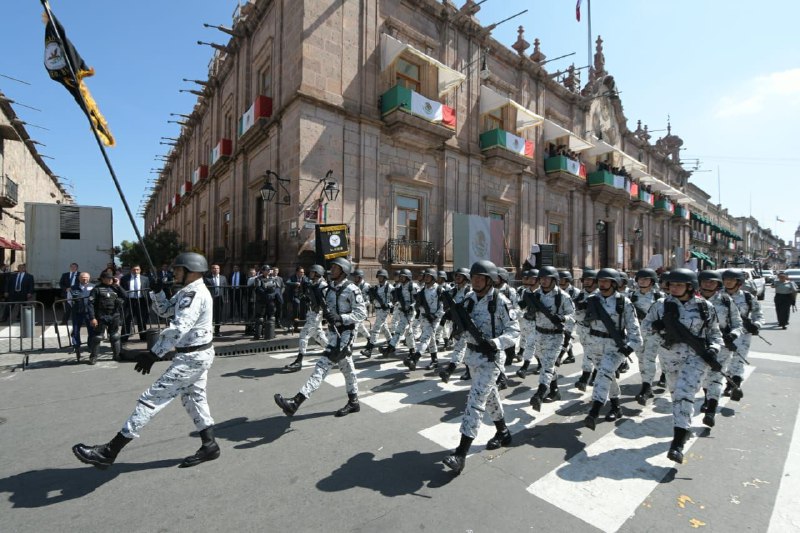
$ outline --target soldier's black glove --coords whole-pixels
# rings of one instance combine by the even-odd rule
[[[634,351],[634,349],[628,345],[624,345],[626,346],[620,347],[618,351],[627,357],[631,355]]]
[[[727,334],[723,336],[724,346],[730,351],[736,351],[737,348],[734,341],[736,340],[737,336],[734,334]]]
[[[333,312],[329,311],[328,311],[323,314],[323,318],[329,323],[327,324],[333,325],[338,321],[340,323],[341,319],[339,315]]]
[[[498,350],[494,343],[488,340],[483,340],[479,345],[481,353],[487,357],[488,361],[492,362],[495,361],[497,352]]]
[[[658,331],[663,331],[665,328],[664,320],[658,319],[652,322],[652,328]]]
[[[758,335],[760,330],[760,329],[757,325],[750,321],[749,321],[745,324],[745,328],[747,332],[753,335]]]
[[[717,372],[722,372],[722,366],[717,359],[717,354],[718,354],[717,350],[713,348],[708,348],[710,349],[705,350],[709,360],[707,361],[712,371]]]
[[[134,370],[142,374],[142,375],[149,374],[152,366],[155,362],[161,360],[149,350],[139,350],[135,356],[136,363]]]

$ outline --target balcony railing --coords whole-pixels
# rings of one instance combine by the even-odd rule
[[[389,239],[387,243],[388,259],[389,263],[394,264],[434,264],[436,259],[436,252],[432,242],[426,241],[414,241],[395,239]]]
[[[625,191],[630,191],[630,180],[628,180],[623,176],[616,175],[606,170],[598,170],[588,175],[589,186],[602,185],[607,185],[614,188]]]
[[[493,148],[502,148],[523,157],[534,158],[534,145],[533,141],[528,140],[498,128],[481,133],[479,138],[481,151],[484,151]]]
[[[8,175],[4,175],[0,183],[0,206],[5,207],[15,207],[18,203],[18,185]]]
[[[383,117],[396,110],[400,110],[418,117],[429,122],[438,124],[453,130],[456,126],[456,117],[454,109],[434,100],[429,99],[414,91],[400,85],[396,85],[381,96],[381,113]]]
[[[563,171],[583,179],[587,178],[586,168],[585,165],[579,162],[562,155],[558,155],[544,159],[545,172],[548,173],[560,171]]]
[[[655,211],[664,211],[673,214],[675,211],[675,205],[668,200],[661,198],[663,199],[656,200],[655,205]]]
[[[572,269],[570,254],[566,253],[558,253],[558,252],[554,254],[554,266],[559,269]]]

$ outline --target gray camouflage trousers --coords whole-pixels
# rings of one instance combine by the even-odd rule
[[[731,359],[727,368],[728,372],[731,376],[738,376],[743,377],[745,364],[742,356],[746,359],[749,354],[752,338],[752,334],[748,333],[745,333],[736,340],[737,351]]]
[[[694,413],[694,403],[695,397],[700,389],[708,366],[699,355],[692,352],[684,352],[683,363],[680,367],[672,396],[673,404],[673,421],[674,427],[689,429],[691,425],[691,420]]]
[[[474,439],[477,435],[485,412],[489,414],[492,421],[501,421],[504,417],[504,412],[499,393],[497,389],[496,382],[504,363],[504,354],[501,350],[495,362],[490,362],[480,354],[468,349],[465,357],[468,368],[472,377],[471,386],[467,399],[467,403],[460,429],[461,434]]]
[[[387,324],[387,321],[390,314],[389,310],[380,309],[376,309],[375,318],[369,336],[369,343],[373,345],[377,345],[378,336],[383,333],[388,342],[392,337],[392,333]]]
[[[299,354],[305,355],[308,346],[309,338],[314,338],[321,346],[325,347],[328,342],[328,338],[325,332],[322,328],[322,316],[321,312],[316,312],[309,310],[306,315],[305,323],[299,334],[298,347],[299,345]]]
[[[652,384],[655,378],[657,363],[656,364],[658,351],[661,347],[661,338],[656,335],[652,336],[645,336],[644,341],[644,346],[642,350],[636,352],[639,365],[639,370],[641,377],[643,383],[648,383]]]
[[[536,341],[537,333],[534,322],[520,317],[519,323],[520,325],[520,345],[523,350],[523,361],[530,361],[537,355]]]
[[[359,335],[361,335],[367,339],[369,339],[371,335],[370,329],[368,329],[365,323],[369,323],[366,320],[364,321],[358,322],[355,324],[355,328],[354,333],[355,333],[355,337],[353,342],[355,343]]]
[[[330,370],[336,363],[330,360],[326,355],[336,348],[336,339],[332,338],[333,344],[329,344],[326,349],[316,362],[314,369],[311,375],[300,391],[307,399],[318,389]],[[348,350],[348,355],[338,361],[338,366],[345,378],[346,390],[348,394],[358,394],[358,388],[355,368],[352,357],[349,353],[351,344],[354,339],[354,332],[351,330],[346,330],[341,333],[340,346]]]
[[[428,350],[432,353],[437,353],[436,336],[436,332],[438,324],[438,320],[433,324],[428,320],[424,318],[420,318],[422,333],[416,343],[416,351],[420,354]]]
[[[591,351],[595,367],[598,369],[594,384],[592,396],[592,400],[604,403],[610,398],[619,398],[620,394],[620,389],[616,375],[617,370],[626,356],[620,353],[614,341],[611,339],[596,337],[592,337],[593,342],[588,350],[584,345],[584,351]]]
[[[121,433],[128,438],[139,438],[139,432],[150,420],[180,394],[182,403],[198,431],[214,425],[214,421],[210,414],[206,395],[207,373],[214,360],[214,349],[210,348],[201,352],[176,354],[169,368],[145,391],[141,395],[133,412],[123,426]]]
[[[703,381],[703,388],[706,389],[706,395],[707,399],[711,399],[720,400],[726,382],[721,372],[717,372],[713,371],[709,368]],[[731,357],[739,357],[723,347],[717,355],[717,360],[721,365],[723,369],[728,365]]]
[[[450,357],[450,361],[453,363],[458,364],[463,363],[467,347],[466,335],[460,335],[456,340],[452,351]]]
[[[551,382],[557,378],[555,363],[562,347],[563,341],[563,333],[552,334],[546,333],[536,332],[535,345],[535,353],[538,355],[541,366],[541,370],[539,376],[539,384],[549,386]]]
[[[410,316],[413,316],[413,311],[411,311],[407,314],[398,309],[394,315],[394,333],[390,341],[392,346],[397,347],[401,337],[404,336],[406,345],[410,349],[415,347],[413,327],[409,321]]]
[[[592,341],[587,328],[577,323],[575,331],[577,334],[578,340],[584,349],[581,367],[582,372],[592,372],[594,369],[594,362],[590,351],[587,346],[591,345]]]

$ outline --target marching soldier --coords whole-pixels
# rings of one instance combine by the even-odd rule
[[[642,321],[653,303],[664,296],[659,287],[657,273],[652,269],[646,268],[638,271],[635,276],[636,285],[631,292],[629,297],[635,308],[638,320]],[[655,378],[657,354],[660,346],[660,338],[656,336],[645,336],[644,341],[644,346],[642,350],[637,351],[640,373],[642,381],[641,391],[636,396],[637,402],[641,405],[646,405],[648,399],[653,398],[652,383]]]
[[[331,368],[337,363],[345,378],[348,400],[347,404],[336,412],[335,416],[340,417],[360,411],[357,380],[351,353],[356,324],[366,318],[366,304],[358,287],[347,279],[352,269],[351,262],[344,258],[336,258],[331,262],[330,269],[332,282],[326,293],[324,314],[329,328],[329,341],[322,355],[318,360],[311,375],[306,383],[293,398],[286,398],[276,393],[274,397],[276,403],[287,416],[293,416],[301,404],[317,390]]]
[[[465,268],[459,268],[454,271],[454,287],[450,292],[450,296],[452,300],[451,307],[463,301],[467,294],[471,291],[469,270]],[[439,376],[445,383],[449,382],[450,377],[457,367],[457,365],[463,362],[466,350],[467,339],[465,335],[461,334],[457,338],[451,354],[451,359],[446,368],[440,370]],[[466,380],[470,378],[468,368],[466,373],[462,378]]]
[[[591,408],[584,422],[587,428],[594,430],[599,412],[609,398],[612,407],[605,417],[606,421],[614,421],[622,417],[620,406],[620,388],[617,381],[617,372],[623,360],[635,351],[641,349],[642,339],[640,328],[633,304],[623,295],[617,291],[619,286],[619,274],[615,269],[603,268],[597,272],[598,293],[587,298],[584,324],[589,330],[588,342],[583,349],[592,356],[597,372],[593,390]]]
[[[444,310],[444,314],[436,330],[436,343],[446,349],[452,347],[452,343],[449,339],[450,322],[447,313],[446,307]],[[448,281],[447,273],[444,271],[438,271],[437,276],[437,283],[442,291],[449,291],[453,288],[454,284]]]
[[[721,291],[723,281],[720,272],[713,270],[699,272],[700,294],[713,305],[718,319],[723,341],[717,359],[722,368],[727,366],[732,356],[736,356],[737,346],[736,341],[744,332],[742,319],[738,308],[733,302],[732,298],[725,291]],[[700,411],[705,413],[703,423],[709,427],[714,427],[717,406],[723,391],[723,375],[719,372],[711,370],[706,375],[704,382],[705,400]]]
[[[584,322],[585,313],[587,306],[587,299],[598,292],[597,277],[597,270],[588,268],[584,268],[580,279],[582,288],[579,294],[574,300],[575,309],[576,331],[579,340],[584,349],[581,368],[582,373],[575,385],[580,391],[586,391],[589,382],[594,382],[595,368],[591,353],[586,348],[592,341],[588,328],[585,327]]]
[[[466,331],[463,335],[467,338],[467,349],[465,360],[473,377],[460,430],[461,436],[460,442],[455,452],[444,459],[444,464],[457,475],[463,471],[467,453],[478,431],[484,411],[488,412],[498,431],[486,446],[487,451],[511,444],[512,436],[504,421],[504,413],[496,383],[500,370],[503,366],[506,348],[514,345],[519,335],[519,327],[515,310],[509,301],[492,286],[497,279],[497,269],[491,261],[479,260],[472,265],[470,272],[473,291],[469,293],[461,304],[465,310],[468,323],[464,324]]]
[[[295,361],[284,367],[284,371],[293,372],[299,371],[302,367],[302,361],[305,355],[310,337],[324,347],[328,345],[328,337],[322,329],[322,315],[325,304],[325,293],[328,286],[324,280],[325,270],[321,265],[313,265],[309,270],[309,282],[303,284],[302,289],[307,308],[305,323],[300,332],[298,343],[298,354]]]
[[[763,312],[757,298],[743,288],[745,280],[744,272],[740,269],[728,269],[721,274],[725,290],[739,309],[744,327],[744,333],[738,340],[737,345],[736,356],[732,357],[728,365],[728,371],[736,385],[740,387],[743,379],[744,371],[744,363],[748,358],[752,337],[758,335],[764,324]],[[730,394],[730,386],[725,391],[726,396]]]
[[[412,275],[409,269],[403,269],[398,272],[398,282],[392,291],[394,307],[394,314],[393,319],[394,333],[390,341],[381,351],[385,358],[396,351],[396,347],[400,340],[401,336],[405,336],[405,342],[411,353],[415,353],[415,338],[412,321],[415,311],[413,304],[416,292],[416,288],[412,280]]]
[[[388,272],[381,268],[377,273],[378,285],[371,286],[366,293],[372,302],[375,310],[375,318],[370,333],[367,344],[361,352],[364,356],[368,358],[372,356],[372,351],[375,347],[380,333],[383,333],[388,342],[392,338],[392,333],[387,323],[388,319],[393,307],[392,298],[392,287],[388,280]]]
[[[436,282],[437,271],[431,268],[425,270],[423,277],[424,286],[415,296],[422,326],[422,333],[415,346],[416,351],[409,354],[403,361],[404,365],[411,370],[415,370],[422,353],[426,350],[430,350],[431,364],[425,369],[430,370],[436,369],[438,365],[438,355],[435,335],[441,319],[444,315],[444,309],[441,294],[442,290]]]
[[[498,266],[498,278],[495,284],[495,288],[511,302],[512,308],[519,312],[518,292],[509,285],[510,273],[507,269]],[[516,354],[517,346],[513,346],[506,349],[505,366],[512,365]],[[503,390],[507,388],[507,376],[502,368],[497,383],[499,389]]]
[[[568,294],[573,301],[577,298],[581,291],[573,285],[573,274],[568,270],[559,270],[559,287]],[[573,337],[571,337],[569,346],[567,352],[567,356],[563,361],[564,364],[575,363],[575,358],[573,352]]]
[[[122,311],[126,293],[119,286],[113,283],[113,275],[108,271],[104,271],[100,276],[101,283],[93,288],[89,296],[88,312],[90,323],[94,330],[94,335],[90,340],[90,361],[96,361],[101,340],[106,331],[111,343],[114,362],[120,360],[121,344],[120,328],[122,323]]]
[[[574,324],[574,307],[571,297],[557,286],[559,275],[555,267],[543,266],[539,271],[538,279],[540,287],[532,294],[526,295],[528,311],[535,325],[536,335],[535,340],[536,346],[535,350],[539,358],[541,367],[538,389],[529,402],[535,411],[540,411],[543,400],[554,401],[561,399],[555,368],[559,359],[568,349]]]
[[[693,294],[697,287],[697,275],[689,269],[679,268],[671,271],[666,278],[669,295],[657,301],[649,310],[642,326],[645,335],[660,335],[664,341],[660,354],[673,402],[673,440],[667,455],[669,459],[679,464],[683,462],[683,447],[689,435],[694,408],[694,399],[701,386],[706,370],[709,366],[715,371],[723,370],[717,359],[722,343],[722,336],[719,328],[717,316],[712,303]]]
[[[538,375],[541,370],[541,363],[536,353],[536,333],[534,315],[534,310],[529,303],[531,297],[535,294],[538,283],[538,271],[530,269],[522,272],[522,285],[518,293],[519,299],[519,307],[524,312],[519,315],[520,331],[520,353],[523,357],[523,362],[521,367],[517,370],[516,375],[521,379],[525,378],[532,360],[536,356],[537,364],[537,368],[531,373]]]
[[[140,350],[137,356],[135,370],[143,374],[149,374],[153,364],[174,350],[176,353],[170,366],[152,386],[141,395],[133,412],[119,433],[108,444],[93,446],[78,444],[72,447],[73,452],[80,461],[102,469],[110,467],[123,447],[139,435],[140,430],[178,395],[193,421],[202,441],[202,445],[195,454],[184,459],[179,467],[191,467],[220,457],[220,449],[214,438],[214,421],[210,414],[206,396],[207,373],[214,360],[213,333],[213,308],[212,297],[203,280],[203,273],[209,269],[205,257],[196,253],[180,253],[174,261],[174,281],[184,287],[168,300],[162,290],[160,278],[151,286],[154,291],[153,309],[159,316],[171,319],[168,327],[162,330],[158,340],[150,350]]]
[[[366,302],[370,287],[369,283],[366,282],[364,278],[364,271],[360,269],[355,269],[352,275],[353,281],[358,287]],[[370,330],[365,326],[365,321],[357,323],[354,336],[354,345],[360,333],[362,335],[369,341],[370,335]]]

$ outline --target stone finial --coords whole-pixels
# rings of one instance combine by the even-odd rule
[[[513,50],[514,48],[520,56],[523,56],[525,52],[531,45],[524,39],[524,28],[520,25],[518,29],[518,37],[516,42],[512,46]]]
[[[543,63],[547,56],[540,51],[540,41],[537,37],[534,40],[534,50],[530,57],[531,60],[537,63]]]
[[[594,74],[595,78],[601,78],[607,74],[605,67],[605,61],[602,44],[603,42],[602,37],[598,35],[596,42],[596,52],[594,56]]]
[[[474,16],[481,9],[480,5],[476,4],[473,0],[467,0],[464,5],[460,9],[460,11],[468,16]]]
[[[567,75],[563,80],[563,86],[571,92],[576,92],[579,86],[579,81],[576,76],[576,72],[574,62],[567,70]]]

